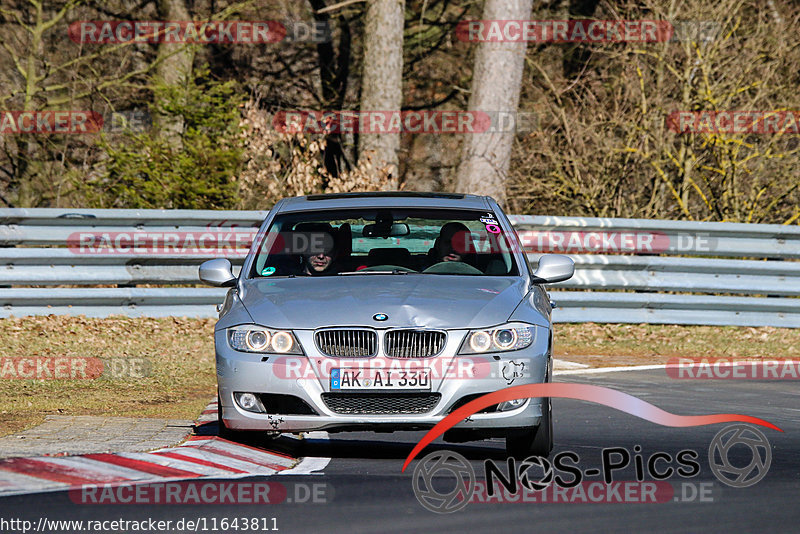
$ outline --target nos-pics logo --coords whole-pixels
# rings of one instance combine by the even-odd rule
[[[432,452],[420,460],[415,467],[412,478],[412,486],[416,497],[421,505],[432,512],[446,514],[461,510],[470,502],[476,487],[476,473],[469,461],[460,454],[447,450]],[[720,482],[735,488],[745,488],[756,484],[765,477],[771,465],[772,455],[770,444],[764,434],[750,425],[739,424],[728,426],[718,432],[712,440],[708,452],[708,462],[713,473]],[[552,466],[546,458],[530,457],[518,465],[519,483],[529,491],[541,491],[550,486],[554,479]],[[749,463],[743,466],[741,462],[731,463],[730,452],[735,447],[740,450],[746,446],[750,451]],[[534,471],[542,472],[541,476],[530,475]]]

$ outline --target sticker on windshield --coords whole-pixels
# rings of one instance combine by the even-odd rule
[[[264,276],[269,276],[275,273],[277,268],[273,267],[266,267],[261,270],[261,275]]]
[[[491,214],[488,215],[479,219],[485,226],[486,231],[493,234],[499,234],[501,231],[499,224],[495,217]]]

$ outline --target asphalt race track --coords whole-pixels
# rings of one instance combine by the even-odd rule
[[[437,449],[448,449],[467,457],[481,481],[487,457],[505,469],[505,454],[501,440],[464,444],[445,444],[439,439],[416,459],[405,473],[400,473],[403,461],[424,432],[407,432],[391,434],[357,433],[332,434],[328,439],[293,440],[286,437],[265,445],[298,457],[331,458],[317,474],[257,477],[284,485],[287,493],[281,503],[264,505],[130,504],[78,504],[65,491],[0,498],[0,516],[32,521],[35,526],[43,516],[50,520],[172,520],[203,520],[195,528],[171,529],[165,531],[252,531],[241,527],[221,529],[222,518],[262,518],[257,532],[277,526],[279,532],[550,532],[796,532],[800,521],[800,395],[797,381],[699,380],[673,380],[660,370],[558,376],[559,381],[595,384],[623,391],[680,416],[731,413],[760,417],[782,428],[784,432],[760,428],[771,444],[772,462],[765,477],[752,487],[736,488],[720,483],[709,467],[708,450],[714,436],[727,425],[681,428],[663,427],[607,407],[572,400],[554,399],[556,454],[569,450],[579,454],[581,470],[601,467],[602,448],[623,447],[634,453],[637,444],[645,466],[652,453],[662,452],[675,456],[680,450],[696,450],[701,472],[690,479],[675,475],[665,480],[676,490],[672,500],[656,503],[558,502],[469,503],[464,509],[448,514],[429,512],[417,500],[412,489],[412,471],[420,458]],[[747,464],[751,456],[748,448],[739,444],[728,452],[733,465]],[[614,472],[614,481],[633,481],[636,477],[633,460],[628,468]],[[585,477],[590,482],[602,481],[602,475]],[[696,489],[702,486],[706,492],[701,500]],[[12,528],[0,528],[1,532],[18,532]]]

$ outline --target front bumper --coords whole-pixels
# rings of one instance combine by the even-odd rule
[[[449,330],[445,348],[438,357],[419,359],[374,358],[341,360],[324,356],[318,351],[313,340],[313,331],[294,331],[307,355],[301,356],[282,356],[238,352],[229,347],[224,328],[215,333],[217,375],[222,419],[229,429],[292,432],[320,430],[368,430],[389,431],[405,429],[426,429],[432,427],[450,413],[455,405],[462,405],[466,396],[470,398],[511,386],[540,383],[545,380],[548,363],[548,331],[537,326],[534,341],[528,348],[516,351],[466,356],[455,356],[468,330]],[[423,413],[361,414],[335,412],[323,399],[323,394],[331,392],[331,369],[356,365],[369,368],[392,367],[400,366],[404,369],[426,367],[431,374],[431,393],[441,395],[431,410]],[[484,435],[502,436],[509,430],[532,427],[539,424],[542,414],[542,398],[532,398],[519,407],[507,411],[475,414],[456,425],[455,429],[480,431]],[[255,413],[242,409],[233,398],[237,392],[291,396],[301,400],[317,414],[304,416],[296,413],[268,413]],[[386,390],[375,393],[382,395],[405,394],[407,391]],[[340,397],[350,392],[339,392]]]

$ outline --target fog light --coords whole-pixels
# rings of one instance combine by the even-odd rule
[[[255,395],[251,393],[239,393],[235,395],[238,405],[243,409],[247,411],[254,412],[264,412],[261,404]]]
[[[500,412],[513,410],[519,408],[524,405],[527,399],[515,399],[508,401],[503,402],[498,405],[498,410]]]

